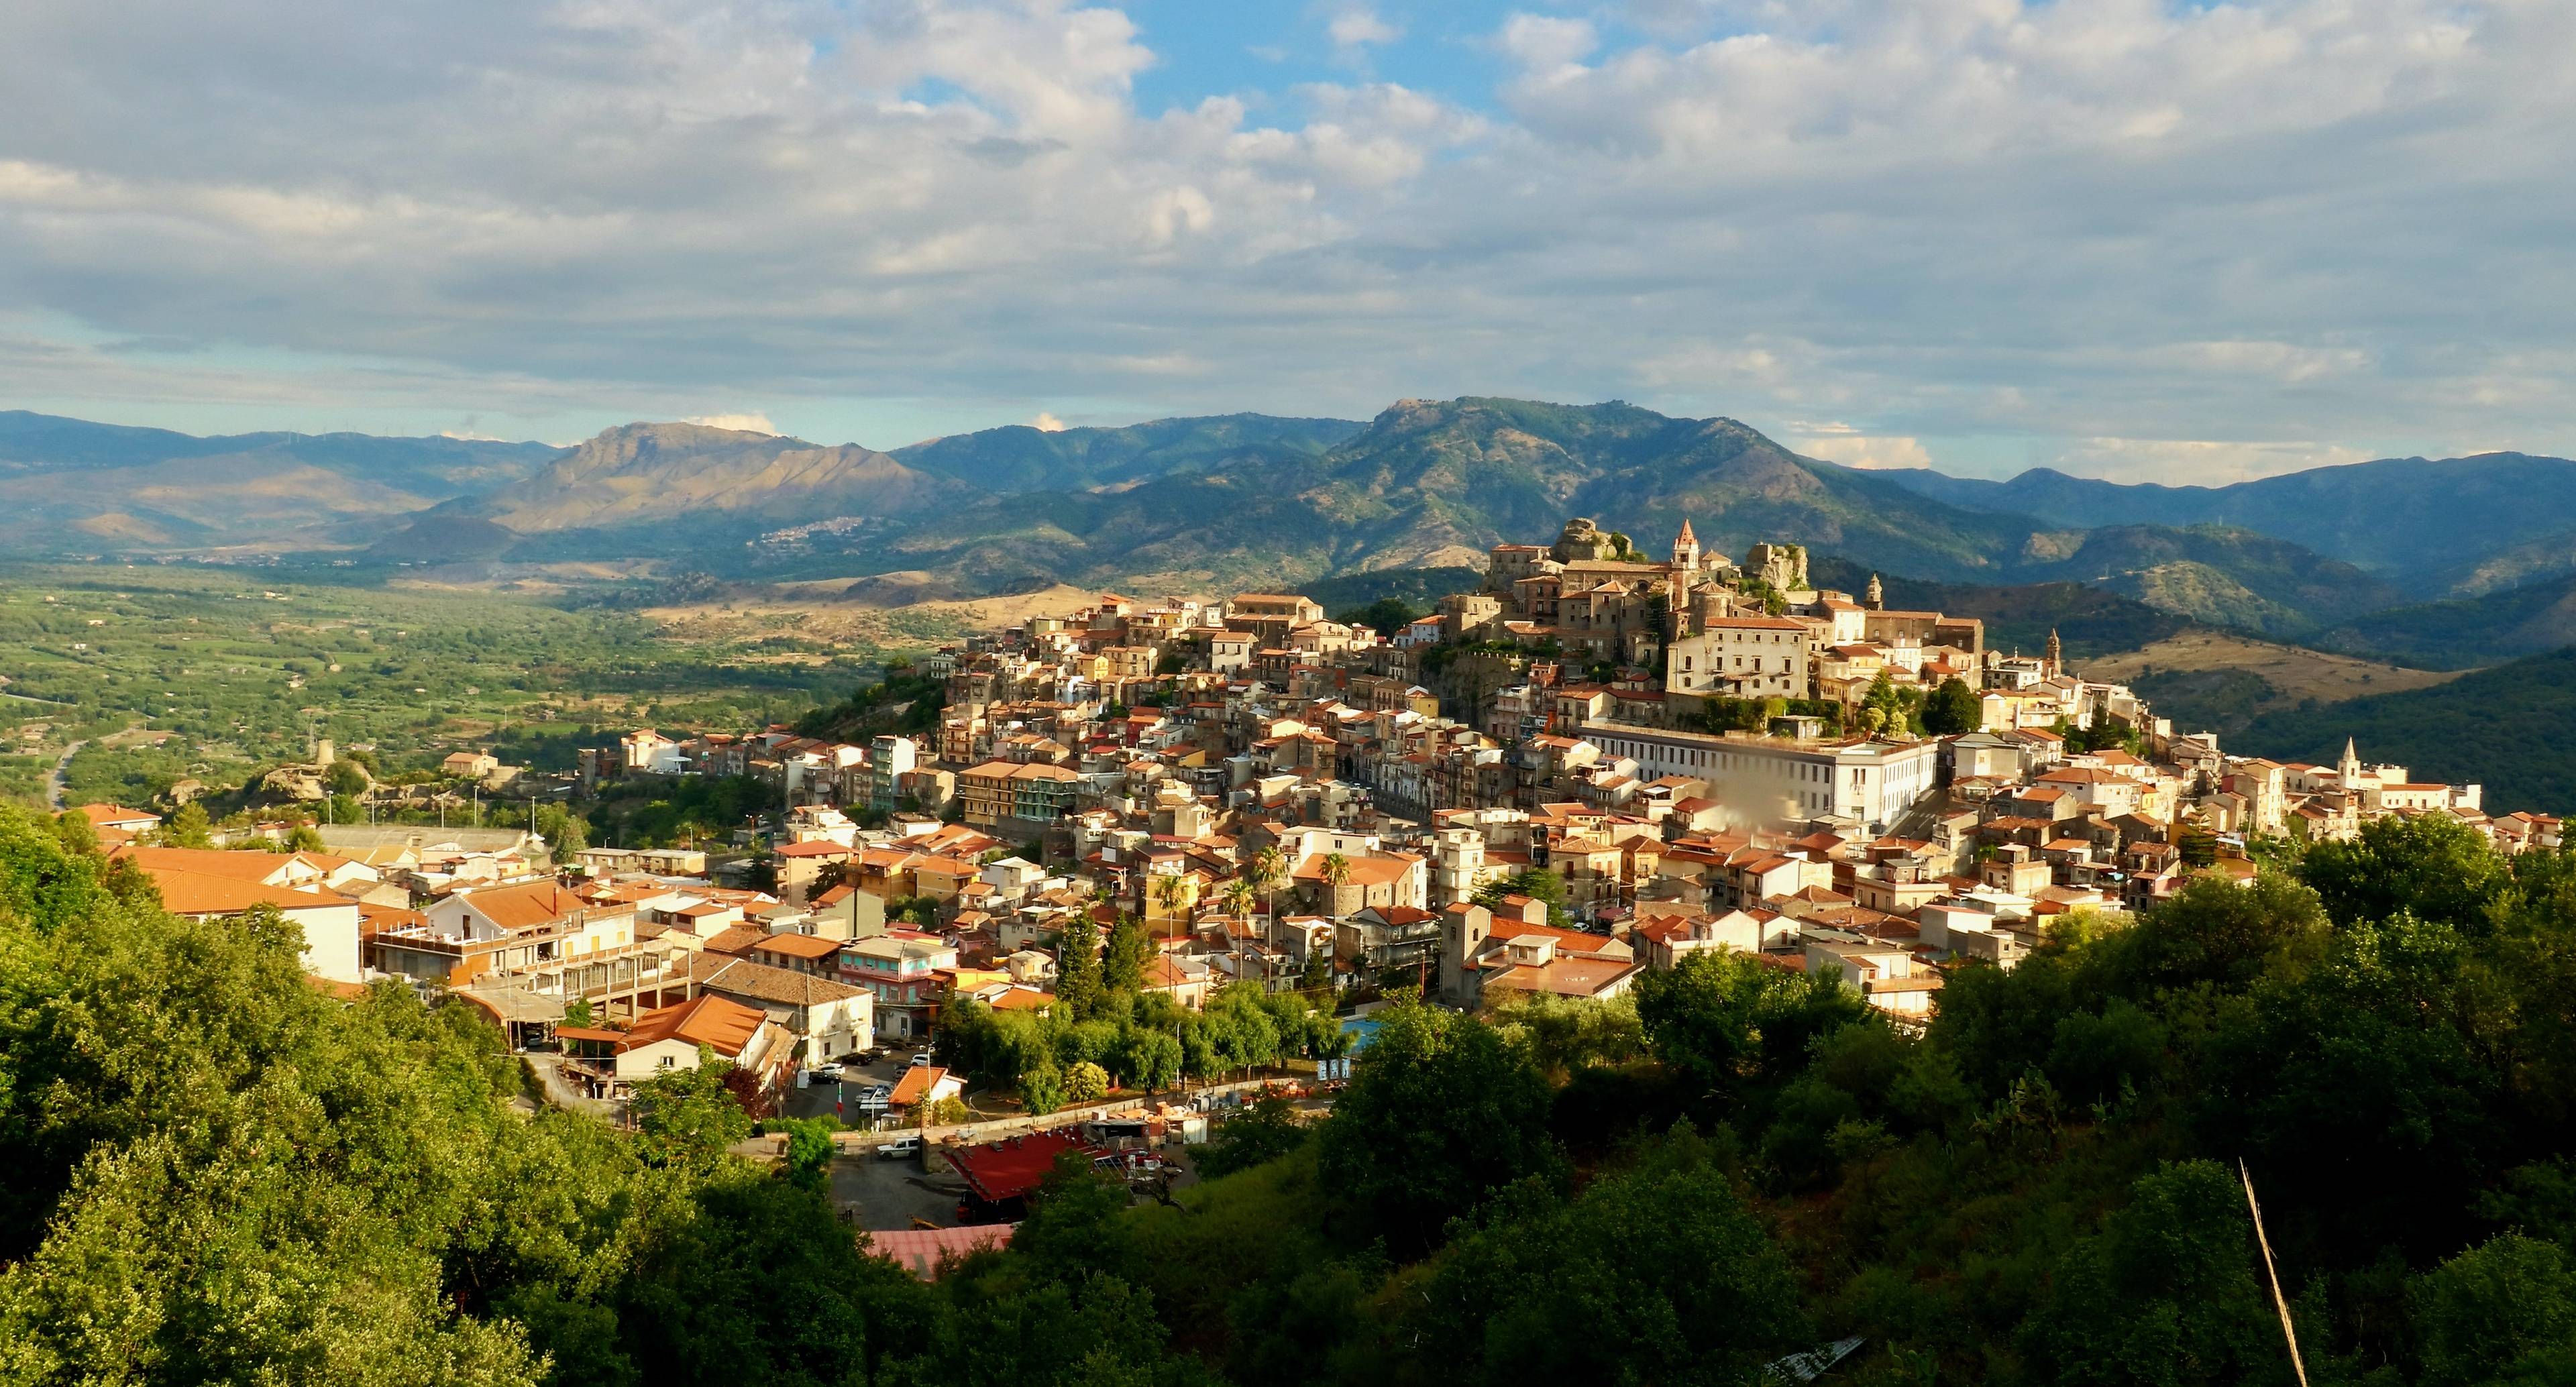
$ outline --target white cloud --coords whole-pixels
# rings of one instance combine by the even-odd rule
[[[1064,421],[1051,412],[1041,411],[1029,422],[1031,426],[1042,432],[1054,432],[1063,431],[1068,427]]]
[[[1578,64],[1595,50],[1599,41],[1595,27],[1587,19],[1517,13],[1508,18],[1501,32],[1502,49],[1528,70],[1554,72]]]
[[[2018,457],[2155,476],[2265,470],[2344,449],[2439,452],[2461,437],[2543,452],[2576,452],[2575,284],[2558,249],[2576,208],[2575,7],[2538,0],[2250,0],[2205,7],[2118,0],[1688,0],[1530,6],[1489,31],[1506,67],[1492,92],[1439,92],[1374,80],[1238,92],[1171,109],[1140,109],[1136,82],[1160,58],[1115,0],[773,0],[714,7],[673,0],[462,0],[427,8],[284,0],[243,15],[177,0],[0,7],[0,400],[188,426],[479,428],[527,438],[577,435],[680,399],[748,400],[879,443],[1021,417],[1038,397],[1084,419],[1241,409],[1365,416],[1398,395],[1513,393],[1729,414],[1804,446],[1964,458],[1956,439],[2010,439]],[[1310,10],[1354,53],[1401,36],[1374,7]]]
[[[2150,480],[2172,485],[2222,485],[2316,467],[2340,465],[2368,460],[2369,453],[2346,446],[2308,440],[2276,442],[2158,439],[2095,438],[2075,441],[2051,465],[2070,474],[2128,480]]]
[[[1327,23],[1327,34],[1337,47],[1348,49],[1392,44],[1403,36],[1404,29],[1387,21],[1373,9],[1366,6],[1354,6],[1337,12]]]
[[[1932,454],[1920,439],[1904,436],[1872,436],[1828,425],[1815,433],[1786,437],[1782,441],[1803,454],[1859,469],[1937,468]]]
[[[764,412],[749,412],[686,417],[683,422],[714,428],[779,436],[784,434]]]

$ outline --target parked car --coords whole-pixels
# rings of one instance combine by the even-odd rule
[[[881,1159],[904,1159],[918,1156],[922,1149],[922,1139],[917,1136],[904,1136],[879,1146],[878,1153]]]
[[[934,1062],[934,1056],[931,1051],[916,1052],[910,1059],[909,1067],[919,1068],[931,1066]]]

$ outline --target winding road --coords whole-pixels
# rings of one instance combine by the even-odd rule
[[[73,742],[66,747],[52,770],[48,788],[48,797],[50,809],[57,814],[66,810],[68,770],[72,759],[89,742],[85,739]]]

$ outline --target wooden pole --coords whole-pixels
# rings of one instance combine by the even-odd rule
[[[2269,1283],[2283,1329],[2294,1371],[2301,1387],[2307,1387],[2307,1381],[2291,1315],[2282,1291],[2248,1170],[2240,1157],[2240,1177],[2246,1193]]]

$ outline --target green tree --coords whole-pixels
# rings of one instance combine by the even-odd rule
[[[1532,1183],[1516,1188],[1436,1263],[1416,1302],[1408,1348],[1423,1379],[1485,1384],[1649,1382],[1750,1383],[1760,1381],[1762,1362],[1809,1343],[1790,1264],[1737,1194],[1716,1146],[1685,1128],[1651,1146],[1631,1168],[1598,1179],[1571,1203]],[[1570,1332],[1558,1308],[1524,1292],[1531,1285],[1584,1286],[1591,1297],[1581,1332]]]
[[[1019,1096],[1026,1111],[1034,1115],[1050,1114],[1064,1106],[1067,1096],[1064,1074],[1051,1062],[1036,1065],[1022,1072],[1018,1080]]]
[[[1944,680],[1924,701],[1921,718],[1925,731],[1935,735],[1954,735],[1977,731],[1982,727],[1982,711],[1978,694],[1962,679],[1954,676]]]
[[[2387,816],[2367,823],[2353,842],[2322,842],[2311,847],[2300,862],[2299,879],[2316,892],[2327,915],[2339,924],[2385,919],[2403,909],[2421,918],[2483,931],[2489,908],[2510,886],[2510,870],[2478,832],[2444,815]]]
[[[348,760],[335,759],[325,772],[323,778],[325,788],[332,796],[363,797],[373,783],[366,770],[356,763]]]
[[[1312,1130],[1300,1117],[1293,1103],[1283,1097],[1269,1094],[1239,1110],[1218,1127],[1209,1143],[1198,1151],[1193,1163],[1201,1178],[1214,1179],[1275,1160],[1303,1146],[1312,1137]]]
[[[1370,627],[1383,636],[1392,638],[1411,623],[1428,613],[1398,598],[1387,597],[1378,599],[1365,606],[1345,611],[1333,618],[1345,624]]]
[[[1095,1011],[1105,990],[1101,940],[1097,927],[1087,911],[1076,911],[1067,917],[1059,937],[1056,983],[1057,1006],[1063,1009],[1067,1020],[1079,1020]]]
[[[635,1084],[629,1110],[637,1133],[639,1150],[648,1164],[702,1170],[720,1161],[729,1147],[748,1138],[753,1121],[725,1080],[734,1067],[716,1055],[710,1047],[700,1046],[697,1066],[667,1072]]]
[[[1080,1105],[1099,1102],[1107,1097],[1110,1090],[1110,1082],[1108,1072],[1098,1063],[1085,1061],[1075,1064],[1064,1071],[1064,1096],[1067,1103]]]
[[[193,802],[180,807],[168,820],[163,836],[171,846],[200,849],[212,847],[211,823],[203,806]]]
[[[2428,1387],[2468,1387],[2472,1384],[2564,1382],[2576,1377],[2576,1271],[2565,1250],[2556,1244],[2517,1234],[2505,1234],[2452,1258],[2433,1271],[2413,1279],[2408,1291],[2421,1342],[2422,1382]]]
[[[1551,1092],[1534,1066],[1490,1028],[1472,1019],[1407,1000],[1378,1013],[1379,1028],[1322,1132],[1320,1175],[1367,1229],[1383,1233],[1400,1254],[1417,1254],[1435,1243],[1449,1220],[1471,1213],[1496,1191],[1528,1178],[1552,1186],[1564,1180],[1566,1166],[1546,1127]]]
[[[1245,866],[1244,878],[1264,895],[1270,915],[1275,919],[1277,915],[1276,891],[1287,882],[1291,866],[1280,849],[1274,844],[1260,848]]]
[[[1301,975],[1299,986],[1301,991],[1311,996],[1326,997],[1333,989],[1333,956],[1330,948],[1309,947]]]
[[[2099,1234],[2080,1242],[2058,1262],[2044,1297],[2026,1321],[2022,1337],[2042,1371],[2041,1380],[2070,1384],[2285,1384],[2293,1380],[2277,1320],[2268,1310],[2244,1196],[2232,1172],[2208,1160],[2167,1167],[2136,1182],[2129,1205],[2109,1216]]]
[[[1523,896],[1542,902],[1547,906],[1550,923],[1560,927],[1570,924],[1570,917],[1563,907],[1565,888],[1563,876],[1551,868],[1532,868],[1483,884],[1472,894],[1471,900],[1497,913],[1504,911],[1507,897]]]
[[[1116,1071],[1124,1085],[1151,1093],[1172,1087],[1181,1078],[1182,1054],[1179,1040],[1170,1031],[1131,1025],[1122,1032],[1115,1056]]]
[[[95,827],[85,815],[76,809],[64,811],[52,820],[53,833],[64,851],[73,855],[95,857],[101,852]]]
[[[1648,971],[1635,984],[1636,1010],[1649,1048],[1666,1067],[1725,1104],[1752,1088],[1784,1082],[1804,1064],[1812,1043],[1867,1014],[1867,1002],[1837,977],[1783,971],[1731,950],[1692,952],[1673,969]]]
[[[569,865],[577,855],[589,846],[588,827],[581,817],[562,806],[545,804],[535,808],[534,831],[547,842],[550,857],[557,865]]]
[[[1155,956],[1155,946],[1141,920],[1123,911],[1111,928],[1104,946],[1100,972],[1103,989],[1115,993],[1134,993],[1144,984],[1146,968]]]
[[[787,1138],[782,1169],[787,1180],[798,1187],[820,1193],[828,1187],[830,1166],[836,1150],[833,1135],[838,1125],[827,1118],[800,1119],[786,1118],[773,1121],[770,1125],[773,1131],[783,1132]]]
[[[316,828],[309,824],[298,824],[290,832],[285,842],[286,849],[290,852],[327,852],[327,848]]]

